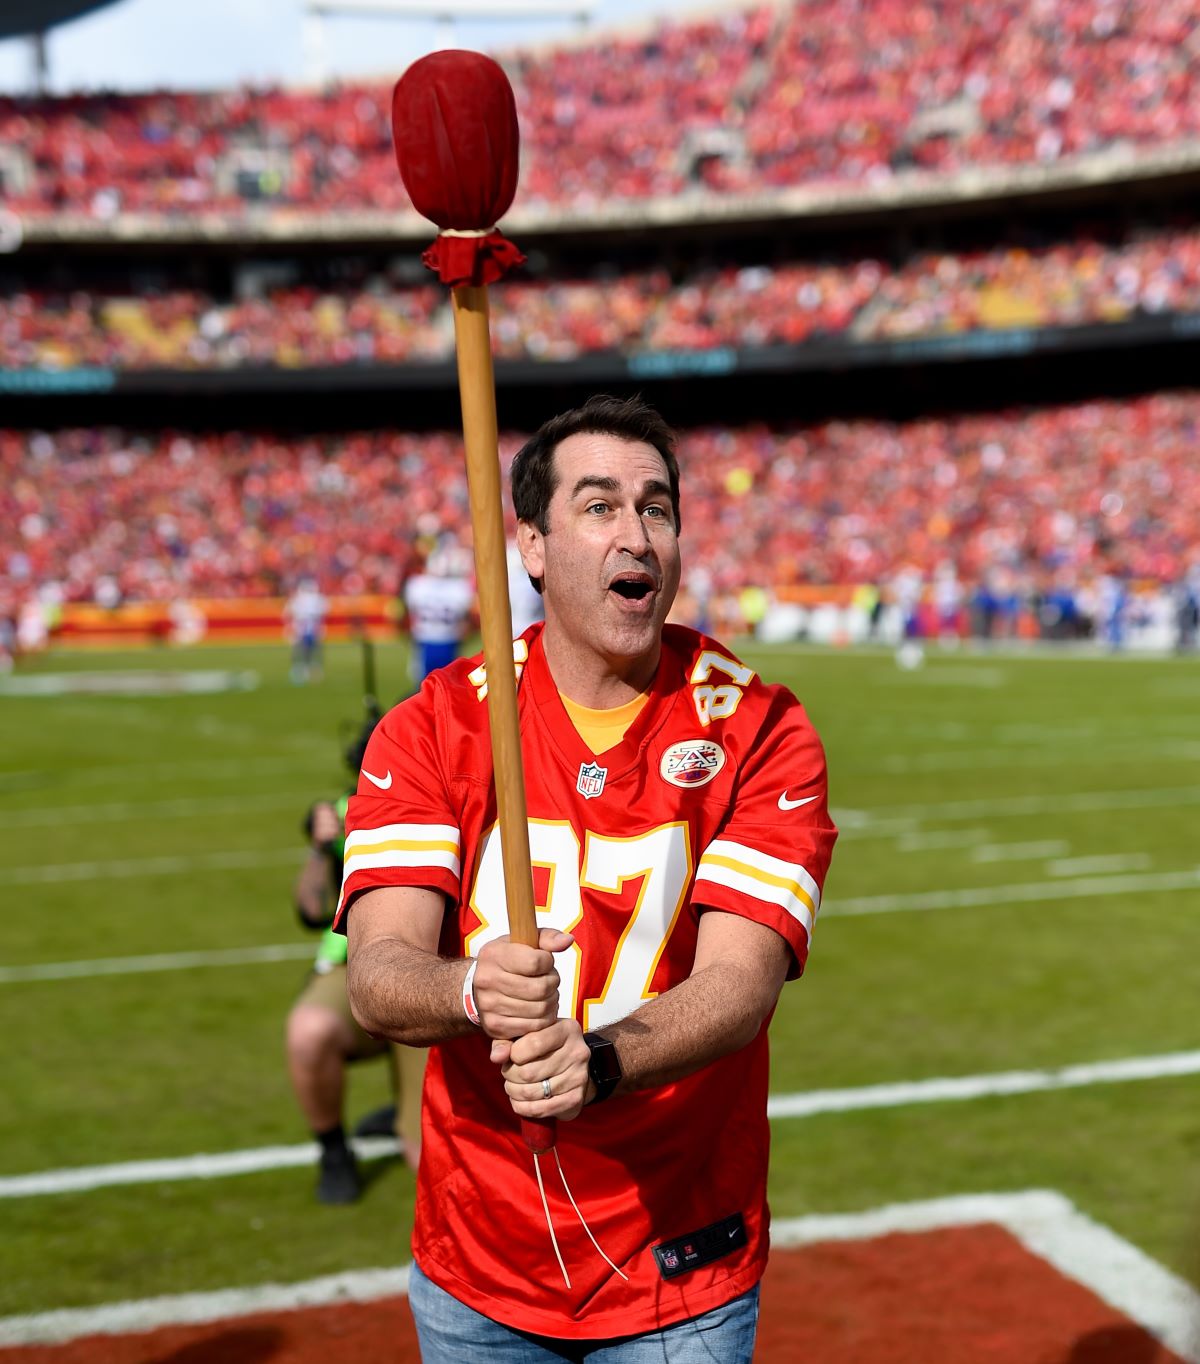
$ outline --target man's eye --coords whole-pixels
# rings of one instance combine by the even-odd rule
[[[652,505],[644,508],[644,514],[653,518],[662,519],[666,517],[666,509],[657,505]]]
[[[589,514],[603,514],[609,510],[608,504],[601,501],[597,501],[588,505],[586,509]]]

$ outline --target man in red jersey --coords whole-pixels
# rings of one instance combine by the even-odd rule
[[[375,728],[348,815],[340,922],[349,936],[349,992],[356,1017],[370,1033],[413,1045],[430,1045],[410,1295],[426,1364],[487,1357],[494,1364],[583,1359],[619,1363],[751,1360],[767,1243],[767,1026],[784,981],[802,971],[836,832],[827,812],[824,752],[799,702],[782,687],[767,685],[716,641],[665,621],[680,579],[678,470],[671,430],[640,400],[596,399],[545,424],[515,457],[512,479],[522,561],[545,600],[545,619],[513,642],[540,946],[509,942],[486,711],[486,674],[476,658],[437,673]],[[544,1160],[545,1209],[517,1117],[557,1118],[559,1169]]]

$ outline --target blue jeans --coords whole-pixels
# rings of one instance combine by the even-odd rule
[[[719,1308],[661,1330],[609,1340],[566,1340],[524,1333],[495,1322],[463,1304],[430,1281],[414,1263],[410,1272],[408,1296],[416,1323],[423,1364],[462,1364],[466,1361],[486,1360],[488,1364],[635,1364],[750,1364],[754,1347],[759,1309],[759,1286]]]

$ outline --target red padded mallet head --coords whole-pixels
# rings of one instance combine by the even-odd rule
[[[514,95],[503,69],[489,57],[472,51],[450,50],[431,54],[415,62],[395,85],[392,106],[393,138],[398,168],[415,208],[443,231],[422,258],[449,286],[494,284],[525,257],[494,227],[511,205],[518,185],[519,135]]]

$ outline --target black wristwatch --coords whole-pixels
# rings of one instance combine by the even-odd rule
[[[602,1102],[611,1095],[622,1077],[622,1071],[618,1054],[613,1041],[596,1033],[589,1032],[584,1034],[584,1039],[590,1050],[588,1072],[596,1093],[590,1102],[594,1104]]]

